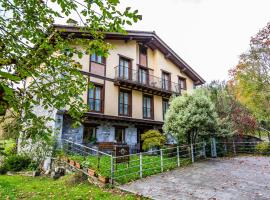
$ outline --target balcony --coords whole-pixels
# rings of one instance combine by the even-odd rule
[[[133,70],[128,67],[121,66],[117,66],[116,68],[115,66],[115,85],[116,85],[132,89],[138,90],[152,94],[167,97],[171,96],[173,94],[180,95],[181,93],[180,85],[177,83],[172,82],[149,74],[150,73],[145,73],[144,70]]]

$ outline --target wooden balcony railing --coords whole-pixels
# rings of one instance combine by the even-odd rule
[[[127,67],[122,66],[119,66],[115,67],[115,81],[119,84],[123,84],[123,83],[130,86],[132,85],[137,87],[146,88],[149,90],[162,92],[165,93],[172,93],[181,94],[181,89],[179,84],[174,82],[157,77],[144,72],[140,70],[134,70]]]

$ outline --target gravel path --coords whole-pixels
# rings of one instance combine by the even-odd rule
[[[184,168],[179,168],[165,173],[152,176],[121,186],[122,189],[127,190],[131,192],[140,194],[154,199],[167,200],[185,199],[190,200],[200,199],[233,200],[247,200],[251,199],[258,200],[270,200],[270,157],[257,157],[239,157],[228,159],[215,159],[196,163],[192,166]]]

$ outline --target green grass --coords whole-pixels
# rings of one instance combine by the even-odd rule
[[[140,160],[138,155],[131,155],[129,162],[124,163],[114,164],[114,178],[116,182],[121,184],[129,182],[140,178]],[[86,163],[89,168],[96,170],[98,174],[103,175],[101,176],[111,177],[111,157],[107,156],[100,156],[99,167],[98,166],[98,160],[97,156],[89,156],[85,157],[76,155],[70,155],[69,158],[77,161],[81,163]],[[143,167],[143,177],[144,177],[159,173],[161,172],[161,162],[160,155],[143,155],[142,159]],[[167,171],[177,167],[177,160],[176,155],[171,157],[167,156],[163,156],[163,171]],[[182,157],[180,160],[180,165],[185,166],[191,163],[191,159]],[[169,155],[171,154],[166,154]]]
[[[3,200],[10,199],[8,200],[23,199],[32,200],[51,199],[55,199],[59,200],[63,199],[77,199],[84,200],[82,199],[107,200],[128,200],[143,199],[140,197],[129,194],[124,193],[117,190],[107,189],[102,189],[90,184],[86,182],[73,185],[73,186],[66,184],[66,180],[71,176],[69,175],[61,178],[55,181],[49,178],[45,177],[27,177],[16,175],[12,176],[4,175],[0,175],[0,199]]]

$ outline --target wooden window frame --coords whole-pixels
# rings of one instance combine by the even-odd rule
[[[90,110],[89,92],[90,88],[88,89],[87,96],[87,103],[89,111],[90,112],[100,113],[104,113],[104,103],[105,99],[104,101],[105,97],[104,99],[105,95],[105,85],[92,82],[91,82],[94,86],[94,98],[92,99],[95,99],[95,88],[97,87],[101,87],[101,96],[100,101],[101,99],[100,107],[101,105],[100,111],[92,110]]]
[[[126,139],[125,141],[126,138],[125,137],[126,130],[125,127],[121,127],[117,126],[119,127],[115,127],[115,138],[114,138],[117,143],[119,142],[116,140],[116,138],[117,128],[119,131],[119,129],[123,130],[122,135],[122,139],[121,143],[125,143]]]
[[[167,71],[163,70],[161,70],[161,75],[162,73],[161,77],[162,81],[162,89],[166,90],[171,91],[171,73]],[[164,75],[168,75],[169,79],[168,80],[168,89],[164,88],[163,87],[163,80],[165,80],[164,77]]]
[[[187,90],[187,87],[186,78],[179,76],[178,77],[178,84],[180,85],[180,89],[183,90]],[[181,81],[180,83],[181,80],[184,81],[184,87],[181,86]]]
[[[164,110],[165,112],[164,103],[164,102],[168,102],[168,106],[169,104],[169,99],[167,99],[163,98],[162,101],[162,108],[163,118],[164,121],[165,117],[166,112],[165,114]]]
[[[139,47],[139,64],[145,67],[149,66],[148,65],[148,52],[147,54],[148,48],[147,47],[140,44]],[[142,49],[145,49],[146,50],[146,54],[143,55],[146,55],[146,66],[142,65],[141,60],[141,55]]]
[[[92,136],[96,141],[97,137],[97,133],[96,130],[97,132],[97,127],[95,126],[86,126],[84,127],[83,136],[83,143],[88,143],[92,141],[90,141],[86,142],[85,139],[85,133],[86,129],[91,128],[95,129],[94,130],[94,137]]]
[[[119,55],[119,62],[118,73],[118,77],[120,72],[119,70],[120,64],[121,59],[125,60],[129,62],[128,72],[129,78],[128,76],[128,80],[132,80],[132,59],[128,58],[128,57],[117,54]]]
[[[102,65],[104,65],[105,67],[106,63],[106,59],[103,55],[102,57],[101,55],[102,62],[101,63],[97,61],[98,56],[100,56],[100,55],[95,54],[91,54],[90,57],[90,62],[92,62]],[[92,55],[95,55],[95,60],[92,60]]]
[[[144,83],[141,82],[140,77],[140,70],[145,70],[146,71],[145,75],[146,73],[146,83],[145,84],[147,85],[149,85],[149,68],[145,67],[141,65],[139,65],[138,68],[138,81],[140,84],[144,84]]]
[[[144,119],[152,119],[153,121],[154,117],[154,96],[150,95],[143,94],[142,97],[142,115]],[[150,104],[150,115],[152,116],[148,117],[144,116],[144,107],[145,109],[144,104],[144,98],[149,98],[151,99]]]
[[[118,97],[118,115],[121,116],[132,117],[132,91],[128,90],[126,90],[119,88]],[[127,115],[120,113],[120,94],[121,92],[126,93],[128,93],[128,113]],[[122,107],[122,110],[124,110],[124,107]]]

